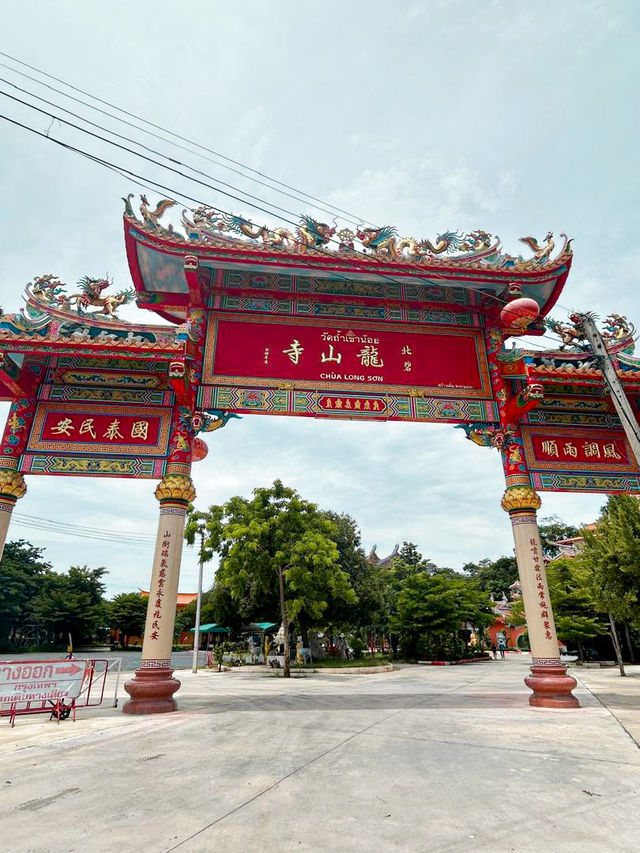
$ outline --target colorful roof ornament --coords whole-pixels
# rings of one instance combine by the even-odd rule
[[[440,233],[434,241],[426,238],[401,237],[394,226],[343,228],[338,232],[335,225],[320,222],[302,214],[298,224],[290,228],[259,225],[246,218],[203,205],[191,210],[183,209],[181,219],[184,235],[171,224],[164,226],[159,221],[176,202],[169,199],[161,199],[152,211],[145,195],[141,196],[140,219],[136,215],[129,194],[125,200],[125,217],[140,229],[175,243],[187,245],[220,246],[246,245],[294,255],[328,254],[366,260],[376,259],[395,264],[428,265],[436,262],[440,265],[476,264],[493,269],[535,270],[547,266],[556,266],[571,257],[571,242],[564,234],[559,253],[552,259],[555,248],[553,234],[549,231],[542,244],[532,237],[520,238],[534,254],[530,259],[501,253],[500,239],[480,229],[467,233],[448,231]]]

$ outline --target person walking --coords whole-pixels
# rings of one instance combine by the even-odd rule
[[[498,649],[500,654],[500,659],[505,659],[506,643],[504,639],[505,638],[500,638],[498,645]]]
[[[492,656],[494,660],[497,658],[497,647],[495,641],[491,643],[491,650]]]

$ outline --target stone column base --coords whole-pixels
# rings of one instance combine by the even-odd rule
[[[529,704],[536,707],[559,708],[580,708],[579,700],[570,692],[577,686],[577,680],[566,674],[566,667],[561,664],[553,666],[538,666],[534,664],[531,668],[531,675],[525,678],[525,683],[533,692],[529,699]]]
[[[143,714],[164,713],[176,711],[178,707],[173,695],[180,688],[180,681],[172,677],[173,669],[169,667],[144,667],[135,671],[134,678],[124,684],[124,688],[131,698],[125,702],[122,709],[123,713],[136,714]]]

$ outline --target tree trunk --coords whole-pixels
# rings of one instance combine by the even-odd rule
[[[392,655],[391,655],[393,659],[397,659],[398,655],[398,643],[399,639],[397,634],[392,633],[390,636],[390,642],[392,650]]]
[[[609,612],[610,630],[616,656],[621,676],[626,676],[619,640],[617,633],[615,621],[613,613]]]
[[[584,650],[582,641],[578,640],[577,639],[576,643],[578,654],[578,659],[580,663],[584,663]]]
[[[289,622],[287,618],[286,612],[283,569],[279,565],[278,570],[280,600],[282,623],[284,635],[284,652],[283,675],[286,678],[290,677],[290,656],[289,633]]]
[[[306,618],[301,615],[300,618],[300,631],[302,638],[303,645],[305,648],[309,648],[309,631],[308,624]]]
[[[636,664],[635,655],[633,645],[631,641],[628,623],[626,621],[624,624],[625,637],[629,652],[629,659],[631,664]]]

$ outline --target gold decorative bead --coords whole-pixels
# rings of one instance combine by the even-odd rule
[[[190,477],[186,475],[176,474],[170,474],[165,476],[155,489],[155,496],[158,501],[176,500],[177,501],[192,502],[196,496],[196,492],[192,481]]]
[[[519,510],[526,510],[535,511],[539,509],[541,505],[541,500],[535,489],[529,486],[515,486],[507,487],[501,502],[501,507],[508,512]]]
[[[27,488],[23,475],[15,470],[5,469],[0,469],[0,497],[5,498],[10,498],[15,501],[25,495]]]

